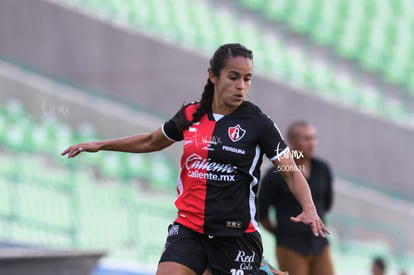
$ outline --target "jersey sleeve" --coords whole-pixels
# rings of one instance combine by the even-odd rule
[[[171,119],[164,123],[161,129],[165,137],[171,141],[176,142],[180,141],[184,139],[183,131],[178,128],[177,125],[177,121],[178,121],[184,117],[188,119],[196,109],[198,107],[199,103],[195,101],[192,102],[182,107]]]
[[[163,124],[162,128],[162,132],[166,138],[170,140],[170,141],[177,142],[183,140],[183,132],[178,129],[174,120],[172,119],[169,120]]]
[[[185,106],[177,112],[171,119],[164,123],[161,129],[165,137],[171,141],[176,142],[183,140],[183,132],[178,129],[176,122],[178,117],[182,116],[187,106]]]
[[[288,151],[289,149],[279,129],[275,123],[267,116],[263,115],[259,140],[260,147],[268,158],[272,161],[276,159]]]

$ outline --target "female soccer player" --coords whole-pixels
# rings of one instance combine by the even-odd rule
[[[252,275],[258,273],[263,250],[258,227],[256,200],[262,157],[264,153],[276,165],[295,165],[288,148],[274,122],[255,105],[245,100],[246,95],[251,83],[253,67],[253,56],[251,51],[239,44],[225,44],[218,48],[210,61],[207,81],[200,102],[194,102],[182,107],[174,117],[152,133],[136,135],[118,139],[77,144],[66,149],[62,154],[72,158],[82,152],[95,152],[103,150],[139,153],[159,151],[178,141],[184,140],[180,175],[177,186],[178,196],[175,203],[178,211],[176,220],[169,227],[167,240],[157,270],[157,275],[201,275],[207,268],[213,274]],[[302,222],[309,225],[314,235],[324,237],[328,230],[317,214],[306,180],[297,169],[286,169],[283,175],[287,184],[295,195],[303,210],[300,215],[291,218],[292,222]]]

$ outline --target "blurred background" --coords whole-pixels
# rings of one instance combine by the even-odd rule
[[[105,255],[92,270],[93,275],[153,274],[165,241],[168,225],[175,217],[174,197],[182,144],[177,144],[165,151],[151,154],[131,154],[108,152],[81,155],[75,159],[61,158],[60,153],[73,143],[113,138],[151,131],[159,127],[177,111],[183,103],[199,99],[207,77],[208,60],[219,45],[231,42],[241,43],[254,51],[254,78],[248,97],[274,120],[284,133],[290,122],[304,118],[316,126],[319,140],[317,155],[329,162],[335,174],[335,202],[327,222],[333,232],[330,237],[336,274],[369,274],[372,258],[379,255],[386,260],[389,274],[398,274],[402,270],[414,275],[414,188],[412,176],[414,149],[414,15],[414,1],[399,0],[118,0],[0,0],[0,264],[12,247],[76,251],[106,251]],[[276,265],[273,237],[263,231],[266,259]],[[265,161],[264,170],[271,164]]]

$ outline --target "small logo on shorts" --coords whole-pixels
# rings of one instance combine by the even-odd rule
[[[179,225],[172,225],[170,229],[169,230],[168,235],[169,237],[178,235],[179,231]]]

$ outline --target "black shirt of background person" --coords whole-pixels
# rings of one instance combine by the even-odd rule
[[[281,174],[274,167],[268,170],[260,186],[259,193],[259,211],[260,219],[268,218],[270,207],[274,206],[276,210],[276,217],[277,225],[275,233],[277,244],[293,250],[305,256],[314,253],[319,254],[328,243],[327,238],[315,237],[307,225],[290,221],[290,217],[295,217],[302,212],[302,208],[297,200],[289,189]],[[311,158],[311,169],[310,178],[307,179],[310,187],[315,206],[320,217],[325,223],[325,214],[330,210],[333,201],[332,182],[332,176],[329,166],[324,162],[315,158]]]

